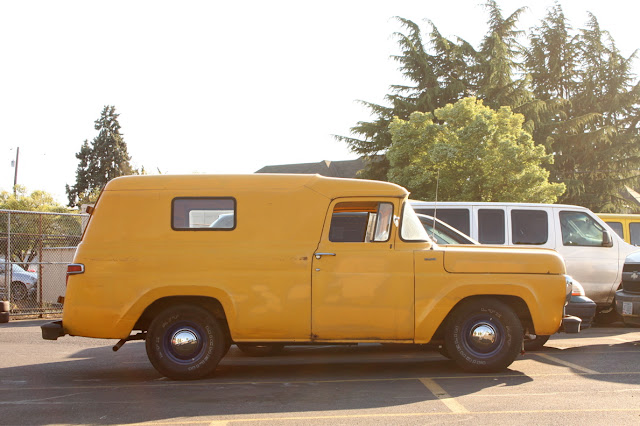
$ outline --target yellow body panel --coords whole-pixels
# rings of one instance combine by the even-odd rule
[[[371,181],[327,178],[315,175],[258,175],[218,176],[194,175],[186,176],[146,176],[119,178],[110,182],[101,195],[73,262],[84,264],[85,273],[69,277],[63,316],[64,333],[80,336],[106,338],[125,338],[131,333],[144,311],[159,299],[175,296],[197,296],[217,300],[222,306],[233,341],[273,341],[296,342],[321,341],[377,341],[428,342],[452,308],[463,298],[478,295],[512,296],[526,302],[537,334],[553,334],[560,325],[565,294],[564,263],[554,251],[539,249],[510,249],[490,247],[437,247],[428,242],[405,242],[400,238],[397,219],[386,241],[359,243],[333,242],[327,237],[335,204],[345,201],[365,206],[379,202],[393,205],[393,215],[398,218],[409,193],[395,184]],[[172,224],[172,201],[177,197],[232,197],[236,204],[236,228],[223,231],[173,229]]]
[[[610,223],[616,223],[622,227],[623,235],[621,235],[625,242],[631,244],[638,245],[640,242],[636,236],[635,240],[636,241],[631,241],[631,228],[632,224],[636,224],[633,226],[640,226],[640,214],[625,214],[603,213],[596,214],[604,221],[611,226],[614,226]],[[637,236],[639,234],[634,234]]]

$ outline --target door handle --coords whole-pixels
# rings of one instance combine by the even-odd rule
[[[336,256],[336,254],[334,253],[316,253],[313,255],[317,258],[315,259],[319,259],[323,256]]]

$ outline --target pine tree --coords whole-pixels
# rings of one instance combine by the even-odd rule
[[[95,128],[99,133],[90,144],[86,139],[76,155],[79,162],[76,172],[76,183],[73,187],[65,186],[69,202],[69,206],[73,207],[94,198],[104,185],[113,178],[136,173],[132,168],[130,164],[131,157],[128,155],[127,146],[120,131],[120,125],[118,121],[119,114],[115,112],[115,106],[105,106],[99,119],[95,121]]]
[[[532,99],[528,89],[526,80],[518,77],[522,70],[520,59],[523,49],[522,45],[517,40],[522,33],[517,27],[519,17],[525,9],[519,8],[505,19],[495,0],[488,0],[485,6],[488,10],[490,17],[489,22],[489,31],[482,41],[479,53],[479,71],[480,79],[478,85],[478,97],[484,100],[486,105],[496,109],[502,106],[508,106],[515,110]]]
[[[571,96],[571,115],[567,118],[580,126],[580,132],[571,131],[554,137],[553,149],[557,152],[555,165],[552,170],[557,180],[567,183],[567,191],[560,201],[567,203],[583,205],[597,211],[614,211],[624,207],[626,203],[620,194],[625,185],[637,184],[640,164],[640,143],[637,125],[640,118],[638,107],[640,103],[640,85],[632,83],[635,77],[631,71],[631,64],[636,54],[623,58],[610,35],[601,29],[595,16],[591,15],[586,27],[580,31],[578,47],[579,70],[577,74],[579,82]]]

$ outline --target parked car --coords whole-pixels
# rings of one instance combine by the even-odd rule
[[[570,205],[523,203],[471,202],[442,202],[410,201],[415,212],[434,216],[484,244],[524,247],[542,247],[554,249],[565,259],[567,273],[582,284],[588,297],[597,304],[596,322],[604,324],[617,320],[614,297],[621,280],[624,261],[629,254],[636,252],[640,249],[627,243],[606,224],[602,219],[585,207]]]
[[[441,220],[425,214],[417,214],[417,215],[428,234],[437,244],[472,244],[476,245],[480,243],[449,225]]]
[[[440,220],[431,216],[422,214],[417,215],[430,237],[438,244],[475,244],[479,245],[480,243]],[[585,329],[591,327],[596,310],[596,304],[590,298],[586,297],[584,288],[577,280],[573,279],[572,286],[572,295],[569,302],[565,308],[565,314],[575,316],[582,318],[581,329]],[[525,349],[530,350],[540,349],[549,338],[549,336],[536,336],[536,339],[525,340]],[[638,275],[638,292],[640,292],[640,275]],[[640,271],[640,258],[636,269]],[[640,303],[640,293],[637,298]]]
[[[31,296],[35,295],[37,282],[38,278],[37,273],[24,270],[22,267],[14,263],[5,262],[5,259],[0,259],[0,286],[3,290],[8,291],[9,283],[11,283],[10,287],[11,295],[10,299],[14,301],[20,300],[24,300]]]
[[[622,318],[625,324],[640,326],[640,253],[633,253],[627,257],[623,269],[621,289],[617,291],[615,299],[616,303],[616,311]]]

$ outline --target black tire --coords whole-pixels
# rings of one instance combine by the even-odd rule
[[[536,335],[536,337],[532,339],[524,339],[524,349],[527,351],[533,351],[540,350],[549,339],[551,337],[548,335]]]
[[[10,319],[10,313],[8,312],[0,312],[0,323],[8,323]]]
[[[26,285],[22,282],[18,281],[15,281],[11,283],[11,299],[14,300],[23,300],[27,299],[28,293]]]
[[[497,300],[490,298],[477,298],[463,302],[455,308],[448,320],[445,331],[445,344],[452,359],[464,370],[470,372],[497,372],[502,371],[510,365],[521,351],[523,342],[523,330],[521,322],[513,310],[507,305]]]
[[[237,343],[238,348],[244,353],[250,356],[259,357],[267,356],[271,356],[279,354],[284,348],[284,344],[278,343]]]
[[[613,305],[608,311],[604,312],[597,312],[594,318],[594,322],[599,325],[609,325],[622,320],[622,316],[617,312],[615,305]]]
[[[146,349],[148,357],[153,366],[162,374],[172,379],[179,380],[193,380],[203,378],[213,373],[223,355],[228,343],[220,323],[211,312],[199,306],[187,305],[179,305],[165,310],[155,317],[149,327],[146,339]],[[176,337],[183,343],[175,342]]]
[[[10,312],[10,302],[8,301],[0,301],[0,312]]]

